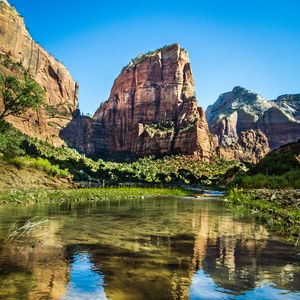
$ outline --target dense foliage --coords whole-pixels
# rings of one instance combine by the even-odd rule
[[[255,165],[250,165],[247,171],[243,174],[239,174],[231,184],[246,188],[285,188],[287,187],[300,188],[300,141],[297,142],[286,145],[270,153],[257,164]]]
[[[115,185],[121,183],[168,184],[195,184],[210,185],[223,183],[230,173],[235,172],[239,169],[236,163],[217,159],[213,162],[204,162],[197,158],[186,156],[170,156],[158,159],[151,157],[142,158],[132,163],[122,163],[110,162],[102,160],[95,161],[80,154],[76,151],[65,146],[59,147],[55,147],[46,142],[24,135],[9,125],[5,123],[5,129],[0,135],[0,152],[8,159],[18,165],[18,167],[27,166],[39,168],[38,165],[42,163],[41,158],[48,160],[55,169],[57,167],[62,170],[68,170],[73,177],[75,181],[92,181],[96,184],[101,185]],[[51,168],[44,167],[46,171],[51,173]],[[64,172],[56,172],[56,176]]]
[[[0,120],[10,115],[18,116],[30,108],[36,108],[43,102],[45,91],[25,72],[21,80],[14,76],[4,76],[0,75],[0,95],[2,99],[3,103],[3,110],[0,114]]]
[[[35,140],[21,133],[4,121],[0,121],[0,159],[10,163],[18,168],[34,168],[43,171],[52,176],[61,177],[71,177],[71,175],[67,169],[61,169],[58,164],[53,164],[46,158],[30,156],[30,153],[28,153],[25,145],[31,142],[34,142]]]
[[[148,157],[140,159],[132,163],[104,163],[104,169],[112,173],[113,176],[116,176],[116,179],[131,180],[147,183],[184,184],[197,184],[210,185],[220,183],[228,171],[236,166],[236,163],[222,160],[216,160],[213,162],[205,162],[198,158],[188,156],[179,155],[175,156],[167,156],[163,158],[157,159],[153,157]]]

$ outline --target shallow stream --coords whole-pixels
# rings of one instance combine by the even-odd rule
[[[155,300],[172,299],[300,299],[300,249],[273,234],[265,227],[256,223],[250,216],[241,216],[235,215],[225,207],[222,201],[215,199],[181,199],[172,197],[161,199],[157,198],[138,200],[109,200],[96,203],[65,204],[61,205],[11,206],[0,206],[0,299],[103,299],[122,300],[151,299]]]

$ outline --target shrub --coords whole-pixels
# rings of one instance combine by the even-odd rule
[[[39,158],[33,158],[26,156],[22,157],[17,157],[9,159],[9,162],[16,166],[16,167],[20,169],[20,168],[31,167],[45,172],[52,176],[57,176],[55,177],[63,178],[70,177],[70,173],[69,173],[68,169],[60,169],[58,165],[52,165],[47,159]]]

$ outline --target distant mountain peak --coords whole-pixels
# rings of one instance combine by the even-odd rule
[[[243,87],[239,86],[235,86],[232,91],[232,93],[239,93],[244,92],[251,93],[251,91]]]

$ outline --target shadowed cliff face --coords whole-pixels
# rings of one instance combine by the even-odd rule
[[[218,137],[218,143],[224,154],[229,155],[227,149],[231,149],[235,147],[238,142],[239,148],[244,149],[243,145],[238,141],[242,139],[245,141],[244,137],[250,137],[249,144],[246,148],[251,145],[252,141],[256,140],[256,147],[259,151],[254,151],[254,161],[260,159],[271,150],[268,148],[274,149],[284,144],[298,140],[300,136],[300,95],[284,95],[279,97],[275,100],[269,101],[261,96],[241,87],[236,87],[230,92],[222,94],[214,104],[208,107],[206,113],[211,133]]]
[[[108,101],[101,104],[94,116],[92,128],[91,140],[86,151],[89,155],[108,153],[122,153],[126,152],[138,156],[143,156],[153,154],[169,154],[173,153],[194,154],[206,160],[210,159],[212,150],[209,132],[203,109],[198,108],[189,58],[187,52],[175,44],[138,57],[122,70],[121,73],[115,81]],[[63,135],[71,138],[68,143],[79,148],[71,137],[75,135],[65,130]],[[73,121],[78,128],[79,119]]]
[[[59,137],[59,132],[72,120],[72,113],[78,108],[78,88],[77,84],[71,76],[67,69],[31,38],[25,26],[23,18],[18,13],[18,12],[5,1],[0,1],[0,74],[20,76],[25,70],[29,70],[31,76],[46,90],[46,97],[45,102],[38,111],[34,111],[30,110],[19,117],[8,117],[7,121],[11,122],[14,126],[23,132],[35,137],[47,140],[57,146],[63,142]],[[0,98],[0,106],[2,105]]]

